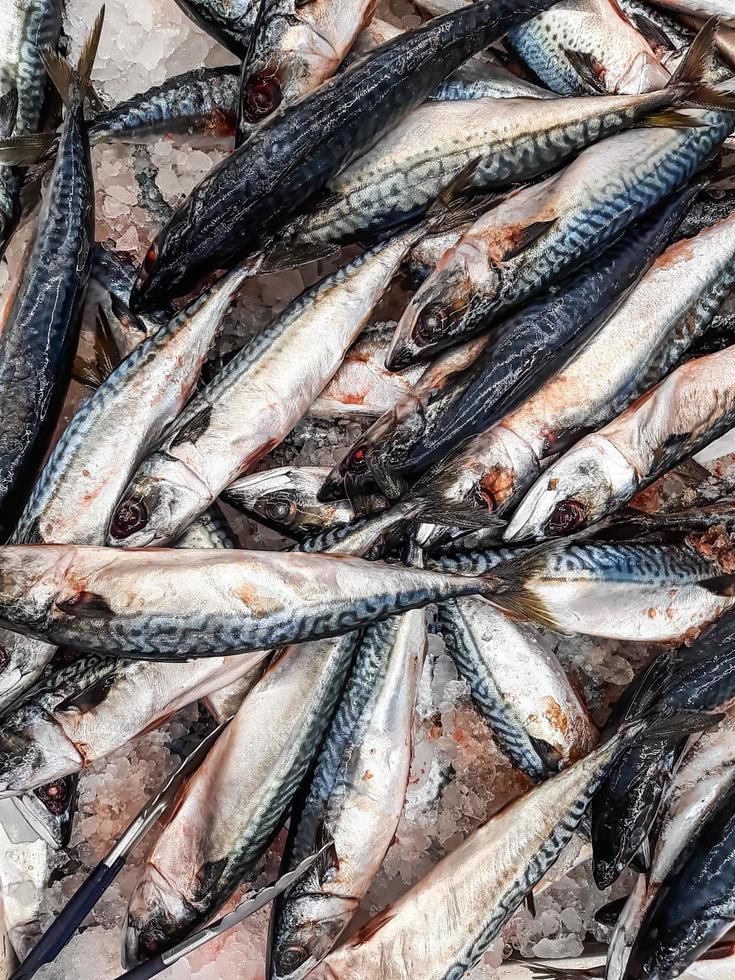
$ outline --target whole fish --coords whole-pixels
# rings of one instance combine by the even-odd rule
[[[175,538],[233,482],[282,441],[306,411],[342,363],[345,354],[367,322],[377,302],[388,287],[402,259],[421,231],[414,228],[367,252],[307,290],[245,348],[189,404],[158,447],[140,466],[114,516],[107,543],[132,547],[166,543]]]
[[[273,979],[299,980],[324,958],[352,919],[377,872],[397,830],[407,788],[411,760],[414,701],[426,647],[426,628],[423,610],[416,610],[366,629],[338,709],[321,746],[304,798],[292,814],[282,873],[290,869],[324,840],[333,840],[336,859],[317,864],[275,904],[272,916],[268,974]]]
[[[89,145],[83,111],[84,97],[103,22],[99,17],[80,57],[79,70],[70,75],[66,112],[54,168],[39,216],[33,244],[0,333],[0,414],[4,420],[0,433],[0,534],[7,536],[25,502],[32,483],[34,473],[48,446],[67,386],[76,344],[82,303],[89,275],[94,234],[94,195]]]
[[[722,351],[685,363],[658,385],[644,394],[612,422],[583,439],[549,468],[524,498],[505,534],[506,540],[538,539],[565,533],[593,524],[631,499],[633,495],[682,460],[689,458],[735,424],[735,394],[730,373],[735,365],[735,346]]]
[[[659,5],[682,14],[703,18],[718,17],[724,23],[735,29],[735,14],[729,0],[657,0]]]
[[[252,29],[255,23],[259,0],[174,0],[177,4],[193,21],[237,56],[242,59],[247,53]]]
[[[152,307],[191,290],[193,284],[215,270],[230,267],[318,191],[336,173],[371,146],[427,97],[431,90],[465,60],[512,27],[550,5],[552,0],[479,0],[456,13],[432,21],[385,44],[312,93],[265,121],[249,140],[204,179],[174,214],[146,254],[131,301],[134,311]]]
[[[735,220],[733,216],[690,239],[674,244],[655,261],[643,278],[593,333],[571,362],[558,369],[537,391],[485,432],[475,436],[425,476],[421,489],[428,503],[427,511],[476,506],[502,514],[513,508],[538,477],[548,458],[569,446],[581,435],[606,423],[670,370],[692,342],[712,320],[734,279]],[[530,507],[528,496],[522,503],[505,536],[510,540]],[[567,514],[561,507],[557,516],[564,521],[565,530],[574,529],[577,508],[570,507]],[[537,486],[546,486],[546,476]]]
[[[545,778],[591,751],[597,739],[597,733],[584,702],[571,686],[553,651],[538,632],[512,620],[484,602],[467,599],[446,601],[438,607],[438,626],[461,675],[467,680],[473,700],[503,750],[513,763],[534,780]]]
[[[622,231],[689,179],[723,140],[733,125],[733,116],[724,112],[690,116],[698,128],[638,130],[622,133],[584,150],[568,168],[536,185],[515,192],[473,224],[456,245],[442,256],[436,269],[410,301],[396,331],[387,360],[388,367],[401,368],[497,323],[510,309],[527,301],[561,276],[601,253]]]
[[[467,190],[486,192],[519,184],[557,168],[585,147],[639,123],[643,118],[661,114],[656,121],[666,126],[672,106],[686,104],[694,91],[701,94],[704,52],[712,48],[714,30],[711,24],[695,43],[680,70],[667,88],[649,94],[625,96],[593,96],[550,101],[535,99],[484,99],[426,104],[414,110],[380,142],[326,184],[327,200],[296,221],[293,233],[298,243],[350,242],[363,235],[380,232],[416,216],[461,175]]]
[[[234,482],[220,495],[222,500],[258,522],[296,539],[302,539],[336,524],[346,524],[354,518],[354,511],[346,500],[323,503],[316,497],[329,472],[329,467],[294,467],[288,466],[247,475]]]
[[[513,578],[512,610],[523,617],[553,624],[557,630],[582,633],[616,639],[649,642],[677,640],[717,619],[733,605],[730,598],[714,594],[703,583],[721,574],[719,564],[687,544],[629,543],[617,542],[574,544],[519,554],[505,550],[468,552],[427,559],[427,567],[455,573],[488,574],[494,569],[501,578],[504,573],[499,561],[504,560]],[[502,595],[494,600],[502,605]]]
[[[559,94],[568,95],[606,93],[641,93],[665,86],[668,74],[645,38],[635,29],[614,0],[566,0],[562,4],[536,17],[526,25],[510,32],[508,38],[509,45],[543,82]]]
[[[328,956],[314,975],[325,980],[370,976],[394,980],[460,978],[474,966],[531,889],[551,867],[583,818],[590,800],[615,758],[631,741],[646,736],[647,722],[640,722],[625,733],[617,735],[601,747],[516,800],[488,820],[397,901],[367,922],[346,944]],[[685,725],[706,724],[700,718]]]

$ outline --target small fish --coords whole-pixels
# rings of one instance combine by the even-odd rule
[[[247,53],[252,29],[255,23],[259,0],[174,0],[177,4],[193,21],[237,56],[242,59]]]
[[[411,759],[414,701],[427,643],[424,610],[416,610],[368,628],[363,636],[337,712],[324,738],[304,797],[292,816],[282,872],[292,868],[322,840],[333,840],[336,858],[317,864],[276,903],[272,916],[268,974],[271,980],[301,980],[329,952],[353,917],[379,869],[396,832],[407,789]]]
[[[0,414],[4,420],[0,434],[0,533],[7,538],[32,486],[34,472],[46,452],[69,380],[77,338],[82,304],[89,275],[94,232],[94,194],[89,145],[83,111],[84,98],[102,26],[100,16],[80,56],[79,69],[56,79],[68,102],[55,165],[39,216],[33,244],[0,334]]]
[[[502,809],[468,837],[401,898],[368,921],[345,945],[329,955],[313,976],[333,980],[376,975],[389,980],[436,980],[463,977],[478,961],[527,894],[553,864],[583,818],[590,801],[616,757],[633,741],[648,736],[649,722],[641,721]],[[679,719],[684,727],[710,724],[708,719]],[[667,721],[658,730],[670,725]]]
[[[190,291],[193,285],[215,270],[231,267],[324,186],[328,180],[381,138],[466,59],[521,21],[549,6],[553,0],[482,0],[446,17],[432,21],[385,44],[312,93],[264,121],[251,138],[200,183],[178,209],[147,251],[130,303],[134,312],[153,307]]]
[[[292,467],[288,466],[247,475],[232,483],[220,496],[223,501],[255,520],[279,532],[297,539],[306,538],[336,524],[346,524],[355,517],[353,507],[345,500],[322,503],[317,496],[322,485],[330,472],[328,467]]]
[[[514,541],[545,538],[590,526],[629,501],[636,493],[679,462],[692,456],[735,424],[735,395],[731,372],[735,366],[735,348],[729,348],[684,364],[656,386],[644,394],[612,422],[582,440],[550,467],[524,498],[505,534],[506,540]]]
[[[399,369],[496,324],[507,313],[583,263],[601,253],[623,230],[688,180],[720,144],[733,124],[727,113],[694,113],[683,111],[696,128],[636,130],[625,132],[585,149],[567,168],[540,183],[514,192],[474,223],[455,246],[442,256],[436,268],[409,303],[399,323],[388,356],[388,366]]]
[[[474,703],[490,726],[494,736],[511,761],[534,780],[546,778],[589,752],[597,742],[597,732],[583,701],[570,684],[552,649],[537,632],[508,618],[486,603],[469,599],[444,601],[438,608],[438,626],[461,675],[467,680]]]
[[[730,0],[657,0],[659,5],[682,14],[703,18],[718,17],[725,24],[735,29],[735,13],[732,8]]]
[[[422,490],[428,502],[427,513],[474,505],[502,516],[522,501],[504,537],[514,540],[532,508],[530,503],[541,493],[554,494],[548,480],[560,467],[554,463],[543,477],[539,476],[550,456],[560,453],[586,432],[606,424],[670,370],[712,320],[732,284],[735,267],[730,257],[735,255],[735,217],[731,217],[694,237],[674,244],[659,257],[617,307],[598,321],[598,327],[571,361],[557,370],[536,392],[493,425],[450,455],[422,480]],[[582,524],[583,506],[572,504],[555,512],[554,522],[561,522],[565,533]]]
[[[369,319],[375,306],[388,287],[403,258],[422,230],[414,228],[363,254],[300,295],[273,323],[233,358],[199,395],[193,398],[152,455],[144,461],[129,486],[113,518],[107,543],[114,546],[137,547],[166,543],[175,538],[233,482],[284,439],[339,368],[346,353]]]

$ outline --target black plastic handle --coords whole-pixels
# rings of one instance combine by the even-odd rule
[[[161,956],[150,959],[120,975],[116,980],[147,980],[158,975],[171,964],[165,964]]]

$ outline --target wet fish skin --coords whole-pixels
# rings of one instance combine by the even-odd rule
[[[263,524],[297,539],[303,539],[338,524],[347,524],[355,515],[351,505],[345,500],[323,503],[316,498],[319,490],[330,471],[328,467],[292,467],[288,466],[247,475],[232,483],[220,496],[223,501]]]
[[[174,0],[177,4],[193,21],[237,56],[242,59],[247,52],[252,28],[257,14],[258,0]]]
[[[368,627],[364,634],[339,707],[322,743],[305,796],[293,815],[281,872],[290,869],[321,840],[333,839],[338,861],[317,865],[276,903],[272,912],[268,975],[274,980],[300,980],[327,954],[348,924],[374,878],[393,839],[403,807],[411,761],[413,708],[427,640],[423,609]]]
[[[185,556],[170,549],[132,550],[52,545],[18,546],[0,549],[0,623],[48,641],[94,652],[123,653],[130,658],[176,660],[235,651],[244,652],[348,632],[370,622],[449,597],[494,593],[494,583],[483,578],[447,575],[340,556],[268,552],[187,551]],[[160,581],[167,581],[165,592],[160,590]]]
[[[735,28],[735,15],[728,0],[659,0],[659,5],[682,14],[694,16],[701,18],[718,17],[728,26]]]
[[[552,0],[480,0],[455,14],[432,21],[408,35],[400,35],[306,97],[265,122],[252,138],[205,178],[179,208],[147,252],[131,301],[134,312],[149,308],[190,290],[192,284],[216,269],[228,268],[257,244],[257,239],[272,230],[326,184],[330,177],[370,147],[466,59],[516,24],[549,5]]]
[[[21,179],[19,174],[15,168],[0,166],[0,260],[3,255],[20,218],[20,210],[19,191]],[[17,90],[11,89],[0,100],[0,139],[12,135],[16,120],[17,102]]]
[[[597,740],[597,733],[586,706],[574,691],[552,650],[537,632],[508,618],[486,603],[469,599],[444,601],[438,608],[438,627],[461,674],[468,682],[473,700],[492,730],[494,736],[513,763],[534,780],[546,778],[590,751]]]
[[[504,536],[508,541],[547,537],[565,532],[589,526],[629,501],[633,495],[682,460],[690,457],[732,427],[735,420],[735,399],[730,379],[735,360],[735,348],[728,348],[684,364],[656,386],[644,394],[612,422],[580,441],[544,474],[522,502]]]
[[[709,112],[697,117],[706,124],[693,130],[660,129],[627,131],[586,149],[565,170],[533,186],[515,192],[473,224],[456,245],[442,256],[436,269],[410,301],[398,325],[388,357],[389,367],[402,368],[494,325],[511,310],[539,293],[543,288],[601,253],[623,230],[675,190],[685,184],[726,136],[732,124],[730,114]]]
[[[113,521],[107,543],[113,546],[135,547],[167,543],[215,500],[217,495],[284,439],[340,366],[346,353],[367,322],[375,306],[391,282],[406,252],[422,232],[413,228],[369,250],[301,294],[278,318],[232,359],[211,383],[190,403],[158,447],[140,466],[115,513],[119,515],[131,507],[141,514],[139,521],[126,527]]]

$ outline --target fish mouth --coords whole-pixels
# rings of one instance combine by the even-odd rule
[[[345,486],[345,481],[338,464],[327,476],[316,494],[317,501],[321,503],[329,503],[347,499],[347,494]]]
[[[147,863],[130,900],[123,936],[122,961],[124,968],[129,969],[157,956],[169,949],[187,934],[195,918],[193,910],[156,867]]]

